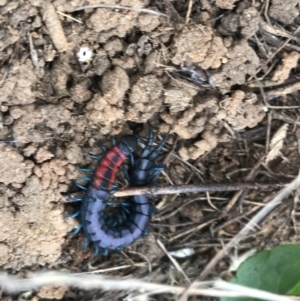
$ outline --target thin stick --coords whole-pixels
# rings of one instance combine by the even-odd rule
[[[125,197],[129,196],[145,194],[152,195],[160,195],[184,193],[214,192],[220,192],[235,191],[247,189],[258,190],[262,190],[279,189],[285,186],[285,183],[270,183],[248,182],[243,182],[239,183],[216,183],[212,184],[190,185],[168,186],[160,186],[133,188],[122,190],[116,192],[111,196],[116,197]],[[63,203],[70,203],[75,201],[69,200],[62,200]]]
[[[128,6],[112,5],[97,4],[95,5],[88,5],[75,8],[74,11],[85,10],[83,9],[99,8],[118,9],[129,10],[136,11],[144,13],[147,13],[164,17],[169,18],[170,18],[167,14],[161,13],[150,9],[144,8],[137,8]]]

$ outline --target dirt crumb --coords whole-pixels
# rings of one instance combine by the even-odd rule
[[[71,88],[71,98],[74,102],[79,103],[83,103],[91,99],[92,98],[92,94],[90,90],[89,91],[90,81],[88,80],[83,80],[79,82],[75,85],[75,86]]]
[[[214,35],[212,27],[206,26],[206,27],[199,25],[192,25],[194,26],[185,27],[180,35],[175,39],[176,53],[172,60],[173,63],[179,65],[185,64],[189,66],[193,64],[198,64],[201,68],[206,69],[210,68],[215,69],[220,67],[222,63],[224,58],[226,58],[227,48],[225,47],[221,38]]]
[[[92,100],[88,103],[86,107],[87,111],[87,117],[90,123],[93,127],[97,127],[101,126],[100,131],[101,134],[105,134],[109,133],[113,134],[117,134],[119,130],[118,124],[124,117],[124,113],[122,108],[123,104],[123,98],[125,94],[129,87],[129,78],[125,70],[119,67],[115,67],[113,71],[106,72],[102,79],[101,85],[102,89],[104,95],[99,94],[95,94]]]
[[[135,11],[129,11],[125,12],[121,10],[117,12],[110,9],[103,8],[99,8],[95,10],[95,11],[87,21],[87,26],[95,31],[95,32],[100,33],[99,38],[99,43],[105,43],[110,37],[116,36],[121,38],[126,36],[131,29],[136,25],[139,12]],[[101,2],[104,4],[111,5],[119,5],[124,6],[128,5],[135,8],[139,8],[147,5],[148,1],[138,0],[131,1],[129,2],[125,0],[119,1],[110,1],[106,0]]]
[[[265,117],[265,113],[263,110],[263,104],[258,101],[256,94],[252,93],[246,93],[240,90],[233,92],[230,96],[225,98],[221,103],[222,110],[220,110],[218,114],[218,118],[227,121],[232,127],[234,131],[239,131],[247,127],[252,128],[256,126]]]
[[[47,139],[51,138],[55,135],[63,133],[65,129],[63,125],[59,126],[61,123],[70,122],[71,118],[71,113],[62,106],[48,105],[40,106],[36,108],[32,105],[22,107],[24,112],[22,116],[14,122],[13,127],[13,134],[16,139],[20,142],[24,143],[35,142],[42,142]]]
[[[86,74],[88,77],[95,75],[101,76],[102,75],[110,68],[111,64],[110,60],[108,58],[106,51],[102,50],[104,49],[99,49],[94,57],[91,65],[87,71]]]
[[[234,7],[234,3],[238,0],[216,0],[216,4],[219,8],[224,9],[232,10]]]
[[[38,79],[36,75],[32,64],[30,60],[26,60],[26,62],[22,65],[17,65],[9,70],[6,80],[2,83],[0,98],[0,106],[2,103],[6,103],[9,105],[26,105],[35,102],[35,95],[33,91]]]
[[[34,154],[37,151],[37,147],[31,144],[29,145],[25,148],[24,148],[23,152],[25,157],[29,157]]]
[[[70,164],[75,164],[82,163],[83,159],[82,149],[76,144],[78,143],[72,142],[73,143],[69,144],[67,149],[65,153],[65,155],[67,159]]]
[[[2,265],[6,264],[9,258],[9,248],[6,244],[2,243],[0,243],[0,265]]]
[[[153,75],[146,75],[148,76],[141,77],[138,81],[132,88],[129,98],[130,105],[128,106],[128,110],[125,115],[127,120],[143,123],[150,119],[154,113],[159,111],[163,102],[163,87],[159,80]]]
[[[19,154],[17,150],[9,146],[4,145],[0,145],[0,163],[1,167],[0,181],[6,185],[16,182],[17,183],[24,183],[28,177],[32,174],[32,171],[34,164],[31,160],[24,160],[23,156]]]
[[[211,129],[218,126],[218,121],[216,115],[219,110],[218,100],[216,97],[209,95],[205,96],[197,96],[190,104],[185,110],[177,112],[163,112],[159,115],[165,123],[168,124],[172,132],[176,133],[180,137],[184,139],[190,139],[195,137],[205,129]],[[165,125],[163,123],[160,128],[161,132],[164,129]]]
[[[41,172],[41,186],[43,189],[47,189],[50,187],[54,189],[58,187],[59,183],[69,183],[69,181],[65,175],[67,170],[66,166],[68,163],[67,161],[58,159],[54,159],[49,162],[46,162],[42,164],[40,168]]]
[[[150,32],[152,31],[160,25],[160,23],[159,16],[154,15],[150,14],[140,14],[138,18],[138,26],[142,32]]]
[[[259,26],[261,19],[259,11],[253,6],[247,5],[242,1],[237,7],[236,11],[232,11],[226,14],[220,19],[220,23],[217,28],[218,32],[222,35],[228,36],[241,35],[244,39],[248,39],[251,37],[259,30]]]
[[[299,10],[295,7],[300,3],[299,0],[273,0],[271,3],[269,11],[269,16],[275,20],[280,22],[284,24],[289,24],[293,23],[295,18],[299,15]]]
[[[187,160],[191,159],[195,160],[199,158],[199,157],[207,152],[211,151],[213,149],[217,146],[218,142],[220,142],[224,139],[218,139],[216,135],[209,131],[205,131],[202,135],[202,140],[198,141],[194,143],[194,146],[186,148],[187,147],[183,147],[179,150],[179,154],[183,160]]]
[[[47,299],[57,299],[59,300],[63,298],[65,293],[68,289],[66,286],[44,286],[39,290],[38,295],[40,298]]]
[[[109,41],[105,44],[104,49],[108,54],[110,57],[114,57],[116,53],[122,51],[123,49],[123,45],[120,39],[119,39],[116,38]]]
[[[184,86],[184,83],[172,81],[172,87],[168,89],[165,89],[164,93],[165,99],[164,98],[164,103],[169,106],[170,113],[171,112],[178,112],[183,111],[189,107],[191,107],[193,98],[197,93],[198,92],[196,88],[192,86],[187,86],[189,85]]]
[[[291,69],[295,68],[299,59],[299,53],[294,51],[290,53],[283,53],[282,63],[278,66],[273,75],[272,80],[278,83],[279,84],[283,83],[286,79],[288,79]]]
[[[50,159],[54,156],[54,154],[48,151],[46,147],[43,147],[39,149],[35,155],[35,158],[38,163],[41,163]]]
[[[256,69],[259,67],[260,61],[256,53],[248,44],[247,40],[242,40],[231,46],[228,50],[227,57],[228,61],[222,65],[219,71],[212,71],[212,79],[214,83],[224,94],[230,90],[231,86],[236,84],[241,85],[245,83],[246,75],[253,75],[256,73]]]

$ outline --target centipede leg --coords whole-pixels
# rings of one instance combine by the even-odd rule
[[[84,186],[75,181],[76,182],[74,182],[77,187],[83,190],[87,190],[88,189]]]
[[[81,179],[79,180],[88,181],[86,182],[91,182],[92,180],[92,178],[84,176],[83,176],[79,178]]]
[[[99,144],[99,146],[101,149],[104,155],[105,154],[107,153],[107,149],[106,148],[103,144]]]
[[[95,170],[91,168],[78,168],[81,172],[94,173]]]
[[[157,209],[154,207],[153,206],[150,212],[150,216],[153,217],[156,213]]]
[[[124,165],[122,166],[125,176],[126,180],[129,181],[130,181],[130,179],[128,171]]]
[[[77,217],[80,213],[80,209],[79,211],[77,211],[71,214],[65,214],[63,215],[67,218],[73,218]]]
[[[163,139],[156,147],[151,153],[148,158],[148,159],[152,161],[153,160],[157,157],[158,153],[161,151],[165,144],[169,136],[169,133],[167,133],[164,137]]]
[[[72,201],[77,202],[81,202],[82,201],[82,197],[77,197],[73,196],[70,194],[68,194],[68,199],[69,197]]]
[[[141,155],[141,158],[144,158],[148,156],[151,150],[151,149],[153,142],[154,138],[153,129],[150,123],[148,121],[149,132],[149,136]]]
[[[88,155],[90,158],[95,160],[99,162],[101,161],[101,158],[97,155],[96,155],[89,153]]]
[[[149,227],[148,229],[147,227],[143,232],[143,236],[145,236],[149,235],[150,231]]]
[[[99,254],[99,248],[97,244],[94,244],[94,250],[93,254],[95,255]]]
[[[103,249],[103,250],[101,254],[103,256],[107,256],[108,254],[108,248],[107,248]]]
[[[79,225],[76,229],[68,233],[68,235],[73,236],[77,235],[80,231],[82,229],[82,225]]]

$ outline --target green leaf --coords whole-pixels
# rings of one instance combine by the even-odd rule
[[[287,294],[291,292],[295,295],[300,294],[300,245],[293,244],[295,245],[283,245],[275,247],[271,250],[259,252],[255,255],[250,257],[243,262],[240,266],[235,277],[230,282],[246,286],[251,288],[255,288],[279,294]],[[253,301],[258,299],[252,298],[221,298],[221,301]]]

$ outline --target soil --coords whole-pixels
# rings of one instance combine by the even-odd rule
[[[138,254],[144,254],[155,268],[151,273],[144,267],[136,267],[107,274],[113,276],[130,276],[155,281],[171,281],[167,274],[172,265],[155,242],[159,237],[170,251],[188,246],[195,248],[195,255],[182,263],[192,279],[196,277],[221,246],[220,239],[227,241],[244,225],[242,221],[235,223],[229,222],[240,213],[247,215],[254,203],[263,202],[272,191],[246,192],[225,217],[217,218],[235,194],[230,192],[207,193],[192,195],[157,196],[153,200],[159,209],[153,220],[152,233],[121,253],[110,254],[106,257],[93,254],[92,248],[80,250],[84,234],[72,238],[66,234],[78,225],[77,219],[66,219],[63,213],[76,211],[77,204],[62,204],[68,192],[77,192],[72,183],[82,176],[77,167],[92,165],[89,153],[100,154],[99,142],[110,148],[111,137],[121,138],[124,134],[132,133],[147,138],[147,121],[151,121],[159,140],[170,130],[166,153],[171,152],[167,159],[165,174],[159,177],[160,185],[170,185],[252,181],[287,182],[296,177],[300,160],[299,153],[299,118],[298,65],[300,45],[298,0],[273,0],[266,9],[265,1],[225,0],[175,1],[127,0],[56,0],[52,1],[30,0],[0,0],[0,160],[1,164],[0,185],[0,265],[2,269],[21,276],[43,268],[76,272],[113,267],[143,260]],[[285,213],[291,211],[292,203],[290,199],[277,213],[277,220],[269,216],[260,227],[266,230],[242,243],[240,249],[247,250],[251,247],[265,248],[280,243],[300,240],[292,222],[283,222]],[[82,298],[81,293],[62,287],[57,288],[45,287],[33,297],[43,299]],[[94,292],[98,299],[105,300],[125,295]],[[214,273],[219,276],[229,265],[224,261]],[[206,222],[210,225],[194,231],[189,229]],[[250,180],[247,175],[253,169],[257,170]],[[264,155],[268,156],[257,167],[257,163]]]

